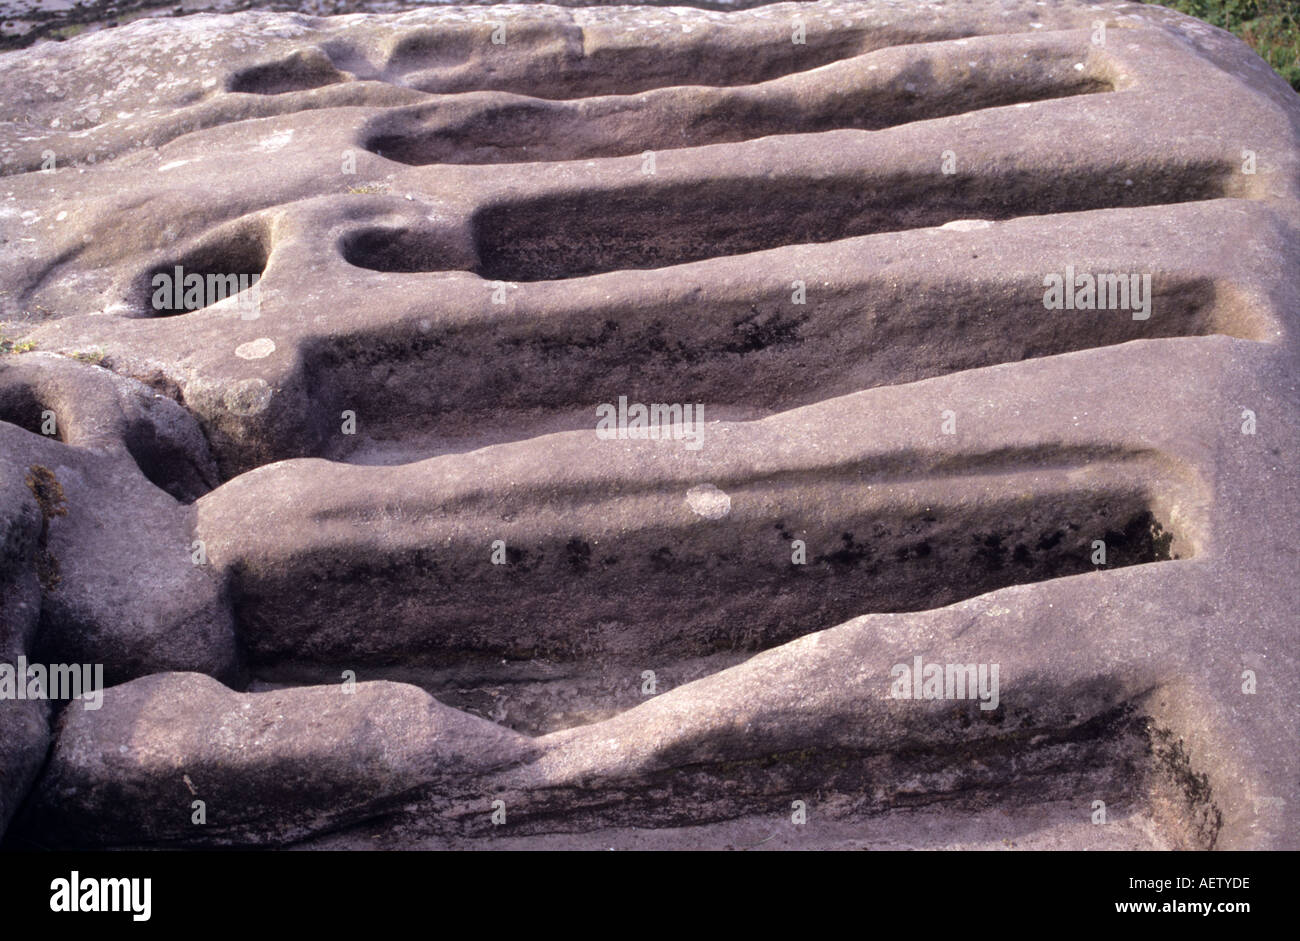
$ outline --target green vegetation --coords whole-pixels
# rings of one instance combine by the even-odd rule
[[[79,351],[67,355],[80,362],[96,366],[103,366],[107,355],[106,351],[103,347],[99,347],[92,351],[88,352],[84,351]]]
[[[68,39],[85,32],[88,28],[86,24],[72,24],[49,31],[47,35],[51,38],[60,41]]]
[[[0,354],[6,354],[11,353],[16,354],[30,352],[36,348],[36,344],[31,341],[18,341],[12,340],[0,334]]]
[[[49,523],[55,517],[66,516],[68,511],[65,493],[55,474],[48,467],[32,464],[25,482],[35,498],[42,514],[42,524],[39,536],[36,569],[39,582],[46,592],[55,591],[61,580],[59,561],[48,551]]]
[[[1241,38],[1294,88],[1300,92],[1300,5],[1294,0],[1161,0],[1160,4],[1230,31]]]

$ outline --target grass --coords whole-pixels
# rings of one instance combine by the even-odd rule
[[[0,354],[18,354],[32,351],[36,348],[36,344],[31,341],[25,341],[19,342],[0,335]]]
[[[1241,38],[1295,89],[1300,93],[1300,4],[1293,0],[1162,0],[1161,5],[1195,17],[1215,26],[1226,29]]]
[[[84,351],[80,351],[69,354],[70,358],[86,364],[97,366],[103,366],[107,355],[106,351],[103,347],[99,347],[92,351],[88,352]]]
[[[87,24],[72,24],[53,30],[47,34],[50,38],[61,41],[79,35],[87,30]]]

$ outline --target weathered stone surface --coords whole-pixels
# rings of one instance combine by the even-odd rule
[[[216,475],[202,432],[184,408],[135,381],[61,356],[38,352],[9,357],[0,373],[0,437],[12,479],[38,498],[43,525],[32,563],[40,584],[39,627],[28,642],[32,662],[103,664],[106,683],[115,683],[162,669],[200,670],[231,680],[236,670],[235,640],[226,584],[210,567],[193,564],[193,508],[184,503],[211,484]],[[43,434],[43,416],[53,418],[53,434]]]
[[[331,830],[385,845],[457,845],[660,828],[659,845],[727,845],[760,817],[786,822],[797,799],[825,824],[886,815],[897,843],[924,846],[932,810],[982,846],[1009,809],[1034,822],[1038,846],[1299,847],[1296,651],[1297,346],[1300,98],[1231,36],[1165,10],[1122,4],[969,2],[910,11],[906,4],[819,2],[724,13],[690,9],[505,7],[330,18],[259,14],[144,23],[1,57],[5,329],[44,350],[0,360],[6,493],[33,466],[47,467],[67,493],[67,513],[47,522],[61,577],[15,634],[34,651],[108,663],[114,683],[101,710],[63,709],[51,758],[15,833],[47,844],[283,844]],[[1000,665],[999,703],[891,698],[891,666],[924,663]],[[593,433],[595,406],[621,400],[701,407],[694,439],[610,441]],[[1150,276],[1149,309],[1046,310],[1043,279],[1063,272]],[[260,275],[256,290],[194,309],[154,299],[154,277],[177,268],[205,275]],[[15,510],[14,566],[30,597],[41,559],[30,505]],[[1120,826],[1112,838],[1079,832],[1099,799]],[[46,409],[65,428],[57,442],[39,434]],[[54,355],[94,352],[103,369]],[[196,794],[210,823],[190,822]]]
[[[16,664],[28,651],[35,634],[40,610],[40,593],[36,565],[41,527],[41,512],[34,495],[25,487],[23,474],[6,452],[0,452],[0,663]],[[4,698],[0,702],[0,834],[4,830],[44,762],[48,745],[48,706],[45,702]]]
[[[362,683],[347,692],[340,686],[240,695],[205,675],[169,673],[146,677],[107,691],[104,710],[67,709],[60,720],[59,744],[29,818],[33,829],[56,841],[81,842],[89,835],[124,843],[188,842],[196,831],[220,840],[258,839],[285,842],[347,823],[361,815],[397,809],[416,793],[432,794],[449,805],[441,812],[455,813],[454,794],[495,765],[517,761],[532,748],[527,737],[438,703],[416,687],[387,683]],[[153,806],[147,826],[117,807]]]

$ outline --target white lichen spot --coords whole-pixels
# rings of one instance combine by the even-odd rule
[[[264,152],[273,152],[284,148],[291,140],[294,133],[292,129],[288,129],[274,134],[258,143],[258,149]]]
[[[712,484],[705,484],[691,488],[686,495],[686,503],[693,512],[707,519],[715,520],[726,517],[731,511],[731,497]]]
[[[969,231],[989,228],[993,225],[992,221],[980,219],[960,219],[950,221],[939,227],[944,230],[961,231]]]
[[[235,355],[243,359],[250,360],[265,358],[275,351],[276,347],[274,342],[269,338],[264,337],[242,344],[235,349]]]

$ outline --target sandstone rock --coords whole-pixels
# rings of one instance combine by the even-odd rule
[[[196,833],[204,840],[235,842],[252,838],[280,843],[400,807],[417,795],[433,793],[447,815],[455,814],[457,793],[497,763],[517,761],[531,749],[526,737],[440,704],[414,687],[380,682],[240,695],[201,674],[164,672],[107,690],[102,710],[66,709],[59,725],[59,748],[48,767],[26,826],[49,842],[79,844],[89,841],[140,843],[192,842]],[[147,821],[130,809],[151,806]]]
[[[137,382],[103,369],[45,352],[9,356],[0,371],[0,432],[10,487],[19,486],[31,496],[39,483],[40,537],[32,561],[42,591],[28,603],[41,624],[27,641],[32,658],[45,663],[102,663],[107,681],[113,683],[161,669],[196,669],[231,679],[236,668],[234,636],[224,580],[207,565],[194,565],[191,500],[214,483],[217,475],[200,428],[182,407]]]
[[[0,663],[15,664],[26,655],[35,634],[40,610],[40,589],[36,568],[41,522],[41,512],[34,495],[25,488],[22,474],[6,453],[0,453]],[[41,701],[0,698],[0,835],[37,775],[45,759],[49,741],[47,704]]]
[[[904,843],[912,812],[937,812],[981,846],[993,812],[1036,821],[1039,842],[1098,846],[1074,827],[1104,801],[1130,841],[1165,847],[1296,848],[1299,750],[1295,658],[1296,344],[1300,98],[1234,38],[1169,10],[1112,3],[965,2],[911,12],[899,4],[826,0],[726,12],[679,8],[446,7],[390,16],[321,18],[261,13],[151,21],[1,57],[5,328],[45,352],[3,357],[4,493],[33,466],[47,467],[67,497],[45,540],[62,576],[16,633],[32,651],[105,661],[115,679],[101,712],[64,708],[51,759],[15,829],[25,839],[68,845],[285,844],[337,829],[393,845],[464,845],[660,827],[663,845],[704,845],[751,819],[789,820],[792,801],[828,822],[888,818]],[[917,662],[1000,668],[997,698],[898,699],[892,668]],[[31,597],[42,558],[29,502],[16,509],[15,576]],[[638,405],[660,405],[665,441],[617,435]],[[189,805],[211,794],[211,825],[194,825]],[[39,432],[47,410],[67,429],[57,442]],[[1052,281],[1092,287],[1052,304]]]

